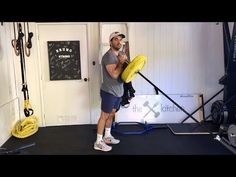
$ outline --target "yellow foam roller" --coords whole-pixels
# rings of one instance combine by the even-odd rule
[[[143,68],[147,61],[147,57],[143,55],[139,55],[135,57],[132,61],[133,62],[130,62],[123,72],[121,76],[122,80],[126,83],[127,83],[133,80],[138,72],[143,69]]]

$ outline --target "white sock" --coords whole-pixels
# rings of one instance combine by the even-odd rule
[[[111,135],[111,128],[105,128],[105,138],[112,136]]]
[[[101,134],[97,134],[97,138],[96,142],[98,143],[102,140],[103,136]]]

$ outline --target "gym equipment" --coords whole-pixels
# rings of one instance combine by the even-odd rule
[[[127,82],[129,83],[125,83],[123,84],[124,92],[124,93],[122,97],[121,106],[122,106],[126,108],[128,107],[130,103],[129,101],[134,97],[135,97],[134,92],[135,94],[135,91],[133,87],[131,82]]]
[[[126,107],[124,108],[128,108],[130,104],[130,100],[134,97],[135,97],[134,92],[135,94],[135,91],[132,85],[132,82],[127,82],[129,83],[124,82],[123,87],[124,89],[124,93],[122,97],[121,106]],[[125,53],[128,59],[126,60],[130,61],[129,46],[129,42],[127,41],[125,41],[123,45],[122,52]],[[128,65],[128,63],[124,63],[123,68],[124,70]]]
[[[15,28],[15,23],[13,23],[14,33],[14,38],[12,41],[12,45],[17,56],[20,55],[21,72],[22,80],[22,90],[24,97],[24,113],[27,118],[25,120],[21,120],[17,122],[11,133],[12,133],[12,135],[18,138],[25,138],[29,136],[30,136],[38,131],[38,118],[32,114],[34,113],[34,112],[29,101],[29,95],[27,83],[26,74],[25,58],[24,49],[24,44],[23,40],[24,34],[22,31],[22,28],[21,23],[17,23],[18,35],[18,39],[16,39]],[[33,37],[33,33],[29,33],[29,38],[27,44],[28,48],[32,48],[31,39],[32,35]],[[27,56],[31,54],[30,53],[29,50]]]
[[[204,103],[203,96],[204,95],[201,95],[202,103],[202,105],[195,110],[189,115],[191,115],[195,114],[198,110],[203,109],[204,110],[204,106],[207,104],[214,98],[221,93],[224,89],[221,89],[221,90],[216,93],[216,94],[211,97],[205,102]],[[186,118],[181,121],[181,123],[183,123],[190,118],[189,117],[188,115]],[[204,113],[203,118],[206,119],[205,116],[205,114],[203,110],[203,115]]]
[[[143,55],[139,55],[135,57],[132,61],[133,62],[130,62],[123,72],[121,76],[122,80],[126,83],[131,82],[135,77],[137,73],[139,73],[140,70],[142,70],[147,61],[147,57]]]
[[[230,103],[232,101],[236,98],[236,95],[232,97],[224,103],[217,106],[217,109],[213,109],[211,113],[206,118],[204,115],[204,120],[203,120],[198,124],[193,124],[193,125],[189,123],[187,124],[183,124],[184,121],[187,120],[188,117],[181,122],[181,124],[169,124],[168,126],[175,135],[186,134],[184,135],[190,134],[188,135],[197,134],[209,134],[213,135],[218,133],[217,132],[219,131],[219,124],[211,124],[213,123],[207,124],[207,120],[213,116],[219,116],[217,115],[224,116],[226,117],[221,117],[221,121],[223,122],[227,121],[227,114],[225,114],[223,115],[222,113],[226,104]],[[222,89],[218,92],[212,97],[198,108],[192,113],[190,114],[192,115],[197,111],[203,107],[211,100],[216,96],[224,90]],[[214,118],[217,120],[218,120],[218,118]]]
[[[215,101],[212,105],[212,109],[211,109],[214,114],[213,114],[212,118],[213,122],[219,125],[220,125],[219,131],[215,138],[217,140],[232,152],[236,155],[236,149],[233,147],[236,147],[236,124],[235,126],[236,120],[236,99],[234,99],[236,96],[236,85],[233,83],[236,83],[236,47],[235,49],[236,43],[236,22],[234,22],[233,27],[232,35],[230,35],[229,25],[228,22],[224,22],[223,25],[223,30],[224,52],[224,62],[225,74],[219,80],[219,84],[224,85],[224,91],[223,100],[219,100]],[[225,136],[224,138],[224,133],[228,134],[227,140]],[[218,111],[218,113],[214,113],[214,112]],[[230,100],[232,101],[227,101]]]
[[[232,146],[236,147],[236,125],[231,124],[228,128],[227,132],[229,141]]]
[[[230,35],[229,25],[228,22],[224,22],[223,25],[223,31],[224,51],[224,62],[225,74],[219,80],[219,84],[224,85],[224,95],[223,100],[224,102],[235,95],[236,95],[236,84],[232,84],[236,82],[236,47],[235,49],[236,43],[236,22],[234,22],[233,27],[232,35]],[[231,124],[232,123],[236,123],[236,100],[233,100],[233,101],[225,105],[228,112],[228,119],[227,123]]]
[[[27,22],[27,33],[26,33],[26,29],[25,24],[24,22],[24,30],[25,34],[26,34],[28,33],[28,38],[26,41],[26,35],[25,36],[25,53],[28,58],[30,55],[30,50],[32,47],[32,41],[31,40],[33,36],[33,33],[31,32],[29,32],[29,25]]]
[[[150,84],[153,86],[157,94],[158,94],[159,91],[168,99],[173,103],[181,110],[189,116],[187,117],[193,119],[196,123],[200,124],[201,123],[197,120],[190,114],[177,103],[166,94],[154,84],[147,78],[141,73],[139,71],[143,68],[147,61],[147,57],[143,55],[138,55],[131,61],[133,62],[127,62],[128,66],[125,69],[121,76],[122,80],[126,83],[131,81],[135,78],[136,74],[138,74],[142,77]],[[147,127],[147,125],[146,124],[138,123],[139,125],[143,125],[145,130],[141,131],[143,133],[148,131],[150,129],[145,127]],[[115,127],[114,125],[112,129],[114,131],[118,131],[116,130],[118,126],[119,125],[121,125],[118,122]],[[125,134],[128,132],[123,132],[119,131],[120,133]],[[133,134],[131,133],[137,134],[134,132],[129,132],[129,134]],[[211,133],[210,131],[207,132]],[[154,127],[150,128],[153,129],[153,128]],[[124,124],[126,123],[121,123]],[[157,128],[156,126],[155,128]]]
[[[14,127],[13,127],[12,131],[12,135],[18,138],[25,138],[37,132],[38,130],[38,118],[35,116],[32,115],[27,118],[21,121],[18,121]]]
[[[112,127],[112,131],[119,134],[126,135],[138,135],[142,134],[147,133],[152,130],[154,129],[167,128],[168,128],[167,125],[151,125],[146,123],[148,122],[117,122],[113,122]],[[125,129],[125,125],[126,127],[127,125],[129,130],[127,130]],[[131,132],[130,128],[134,129]],[[118,127],[121,125],[123,125],[122,127]]]
[[[216,135],[214,139],[218,141],[229,150],[234,154],[236,154],[236,151],[234,147],[235,147],[235,127],[233,127],[229,132],[228,129],[228,127],[222,124],[223,125],[220,125],[219,131],[217,135]],[[225,138],[225,136],[223,136],[223,134],[225,131],[226,133],[228,130],[228,135],[228,139]]]
[[[209,124],[207,123],[201,124],[201,126],[198,125],[200,124],[192,123],[181,124],[181,126],[178,124],[174,123],[172,124],[167,124],[168,127],[174,135],[201,135],[214,134],[214,135],[218,133],[219,127],[217,126],[215,126],[209,123]]]
[[[139,72],[144,66],[147,61],[147,58],[143,55],[139,55],[130,63],[129,63],[127,67],[122,74],[122,79],[126,82],[133,80],[137,73],[144,78],[147,82],[153,86],[157,94],[158,94],[158,90],[159,91],[168,99],[173,103],[181,110],[188,115],[189,118],[193,119],[196,123],[200,124],[201,123],[197,120],[184,109],[177,103],[166,94],[154,84],[147,78],[141,73]],[[143,130],[140,132],[139,130],[138,134],[147,132],[148,131],[151,129],[157,128],[160,128],[157,126],[153,127],[153,125],[151,128],[145,123],[140,123],[134,122],[139,125],[143,125]],[[112,131],[118,132],[117,131],[117,129],[119,125],[124,124],[122,125],[127,124],[131,122],[119,122],[121,123],[116,123],[114,127],[113,125]],[[137,134],[137,132],[123,131],[119,131],[119,133],[124,134]],[[139,65],[136,68],[135,64]],[[209,130],[207,131],[212,134]],[[164,126],[167,127],[169,126]]]
[[[226,122],[228,118],[228,114],[225,104],[224,106],[224,102],[222,100],[218,100],[213,103],[211,108],[212,118],[213,123],[219,125],[223,123],[225,120]],[[222,109],[224,110],[221,110]]]
[[[18,154],[23,150],[25,149],[36,145],[36,143],[30,143],[32,144],[25,145],[15,149],[9,150],[6,148],[0,148],[0,155],[13,155]]]

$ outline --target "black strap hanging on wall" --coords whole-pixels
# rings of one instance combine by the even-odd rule
[[[21,23],[17,23],[17,31],[18,37],[16,40],[15,27],[15,23],[13,23],[14,33],[14,38],[12,41],[12,45],[14,48],[15,52],[17,56],[20,55],[21,72],[22,80],[22,90],[24,97],[24,113],[26,117],[33,115],[33,110],[29,102],[29,95],[27,83],[26,72],[25,59],[24,46],[23,37],[25,36],[23,32],[22,31],[22,27]],[[31,37],[30,40],[31,42]],[[32,45],[31,46],[32,48]]]
[[[29,95],[27,83],[26,74],[25,55],[25,51],[23,50],[27,50],[25,47],[23,39],[25,35],[22,31],[23,31],[21,23],[17,23],[17,32],[18,36],[16,40],[16,32],[15,23],[13,23],[14,33],[14,38],[12,41],[12,45],[14,49],[17,56],[20,55],[21,74],[22,78],[22,90],[24,97],[24,113],[27,118],[23,119],[24,120],[19,120],[13,128],[11,132],[14,137],[19,138],[25,138],[30,136],[37,132],[39,127],[38,122],[38,117],[34,116],[33,114],[34,112],[30,104],[29,99]],[[28,32],[28,42],[27,42],[25,37],[25,44],[27,43],[27,49],[32,47],[31,39],[33,35],[34,34],[29,34],[29,29]],[[26,55],[28,56],[31,54],[28,50]],[[25,23],[24,26],[25,28]]]

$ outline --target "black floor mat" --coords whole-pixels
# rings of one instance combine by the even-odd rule
[[[112,145],[113,147],[112,151],[106,152],[97,151],[93,149],[93,145],[96,138],[96,125],[74,125],[72,126],[65,126],[45,127],[39,128],[39,131],[35,134],[27,138],[22,139],[18,139],[12,136],[2,147],[9,149],[15,149],[28,144],[35,143],[35,145],[26,149],[21,150],[18,154],[21,155],[231,155],[232,153],[210,135],[193,135],[195,136],[183,135],[179,136],[172,133],[168,128],[164,129],[153,129],[144,134],[138,135],[122,135],[114,132],[113,135],[122,141],[117,145]]]

